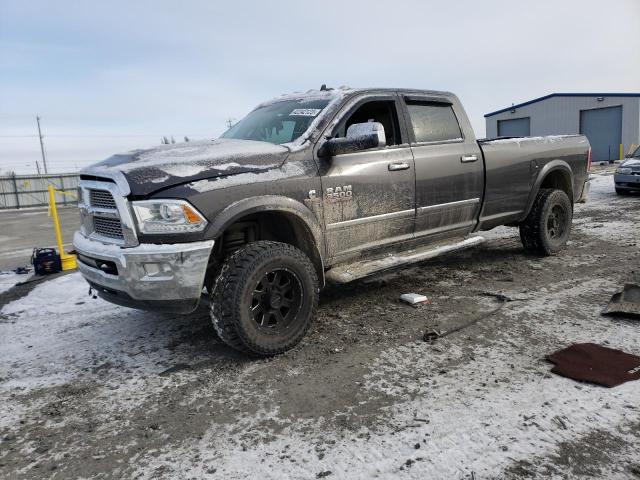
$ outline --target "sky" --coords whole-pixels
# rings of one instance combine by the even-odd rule
[[[461,98],[478,137],[486,134],[483,114],[553,92],[640,92],[640,0],[590,0],[376,1],[247,1],[219,2],[204,0],[156,1],[131,0],[85,1],[0,0],[0,172],[34,173],[41,154],[35,117],[40,114],[49,171],[69,173],[116,153],[159,144],[161,137],[215,138],[225,130],[228,119],[240,119],[259,102],[289,92],[328,86],[421,88],[452,91]]]

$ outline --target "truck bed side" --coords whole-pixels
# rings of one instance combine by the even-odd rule
[[[518,222],[524,219],[528,213],[539,189],[549,187],[564,189],[573,203],[579,199],[588,176],[587,170],[589,146],[587,138],[581,135],[562,135],[564,136],[524,137],[484,140],[478,142],[484,156],[485,170],[485,189],[483,205],[479,219],[478,230],[485,230],[500,225]]]

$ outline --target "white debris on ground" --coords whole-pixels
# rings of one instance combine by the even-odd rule
[[[405,302],[411,305],[428,303],[428,297],[424,295],[413,293],[408,293],[400,295],[400,299]]]
[[[544,259],[522,257],[520,261],[550,278],[528,292],[517,282],[506,282],[500,293],[511,299],[489,323],[431,343],[413,340],[396,345],[381,343],[366,363],[357,358],[325,356],[305,363],[305,343],[290,356],[261,362],[228,357],[226,368],[205,377],[206,369],[162,377],[157,374],[174,364],[207,364],[207,351],[186,343],[174,348],[169,346],[195,318],[136,311],[89,298],[85,281],[76,272],[41,284],[24,297],[5,305],[0,312],[0,428],[14,431],[21,420],[32,419],[48,400],[43,392],[68,385],[97,384],[85,406],[99,427],[91,434],[120,456],[106,468],[116,476],[132,478],[348,478],[352,479],[443,478],[573,478],[572,465],[554,464],[555,470],[537,470],[537,461],[559,457],[574,442],[588,442],[591,434],[615,438],[615,460],[597,465],[600,478],[617,479],[631,478],[623,462],[640,464],[637,448],[640,382],[630,382],[610,390],[552,375],[544,356],[573,343],[594,342],[638,354],[638,323],[600,316],[600,309],[620,284],[618,276],[593,274],[593,259],[604,261],[606,252],[583,251]],[[576,229],[583,237],[572,239],[573,249],[590,239],[622,246],[637,240],[636,223],[619,214],[614,223],[599,220],[630,199],[614,197],[612,175],[594,175],[589,202],[576,206]],[[317,371],[342,361],[346,362],[341,375],[360,367],[363,374],[354,376],[361,397],[331,415],[312,418],[284,412],[284,403],[296,396],[296,389],[316,380]],[[151,408],[149,422],[156,418],[156,409],[165,407],[169,393],[183,389],[181,396],[170,398],[171,413],[193,410],[205,433],[162,431],[161,441],[147,446],[148,437],[123,436],[137,409]],[[267,388],[254,388],[247,380],[287,364],[286,377],[299,381],[282,393],[276,380]],[[441,279],[454,292],[479,287],[470,272],[460,272],[460,281]],[[361,416],[364,409],[375,418],[352,429],[336,427],[336,418]],[[62,466],[79,454],[87,437],[64,446],[66,454],[55,453]],[[511,241],[518,232],[504,227],[488,232],[488,242]],[[205,409],[208,402],[236,405],[230,417]],[[569,278],[552,277],[558,265],[582,268]],[[19,468],[21,478],[38,478],[40,471],[31,464]],[[440,302],[456,303],[454,293],[449,297],[429,297],[437,304],[414,312],[428,312]],[[79,420],[71,415],[51,424],[60,429]],[[86,465],[99,465],[100,454],[93,452],[97,458],[78,460]],[[476,307],[492,309],[491,299],[484,298]],[[23,451],[34,452],[35,443],[21,445]],[[405,286],[399,282],[396,300]],[[5,459],[0,441],[0,463]],[[108,371],[99,383],[95,377]],[[331,303],[320,308],[331,310]]]

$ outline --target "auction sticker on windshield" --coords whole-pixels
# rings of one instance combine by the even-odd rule
[[[288,115],[293,116],[307,116],[314,117],[318,115],[320,113],[321,109],[295,109]]]

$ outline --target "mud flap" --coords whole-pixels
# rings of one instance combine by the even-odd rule
[[[621,291],[614,294],[606,308],[603,310],[602,314],[607,315],[618,315],[625,314],[640,317],[640,285],[633,283],[627,283]]]

